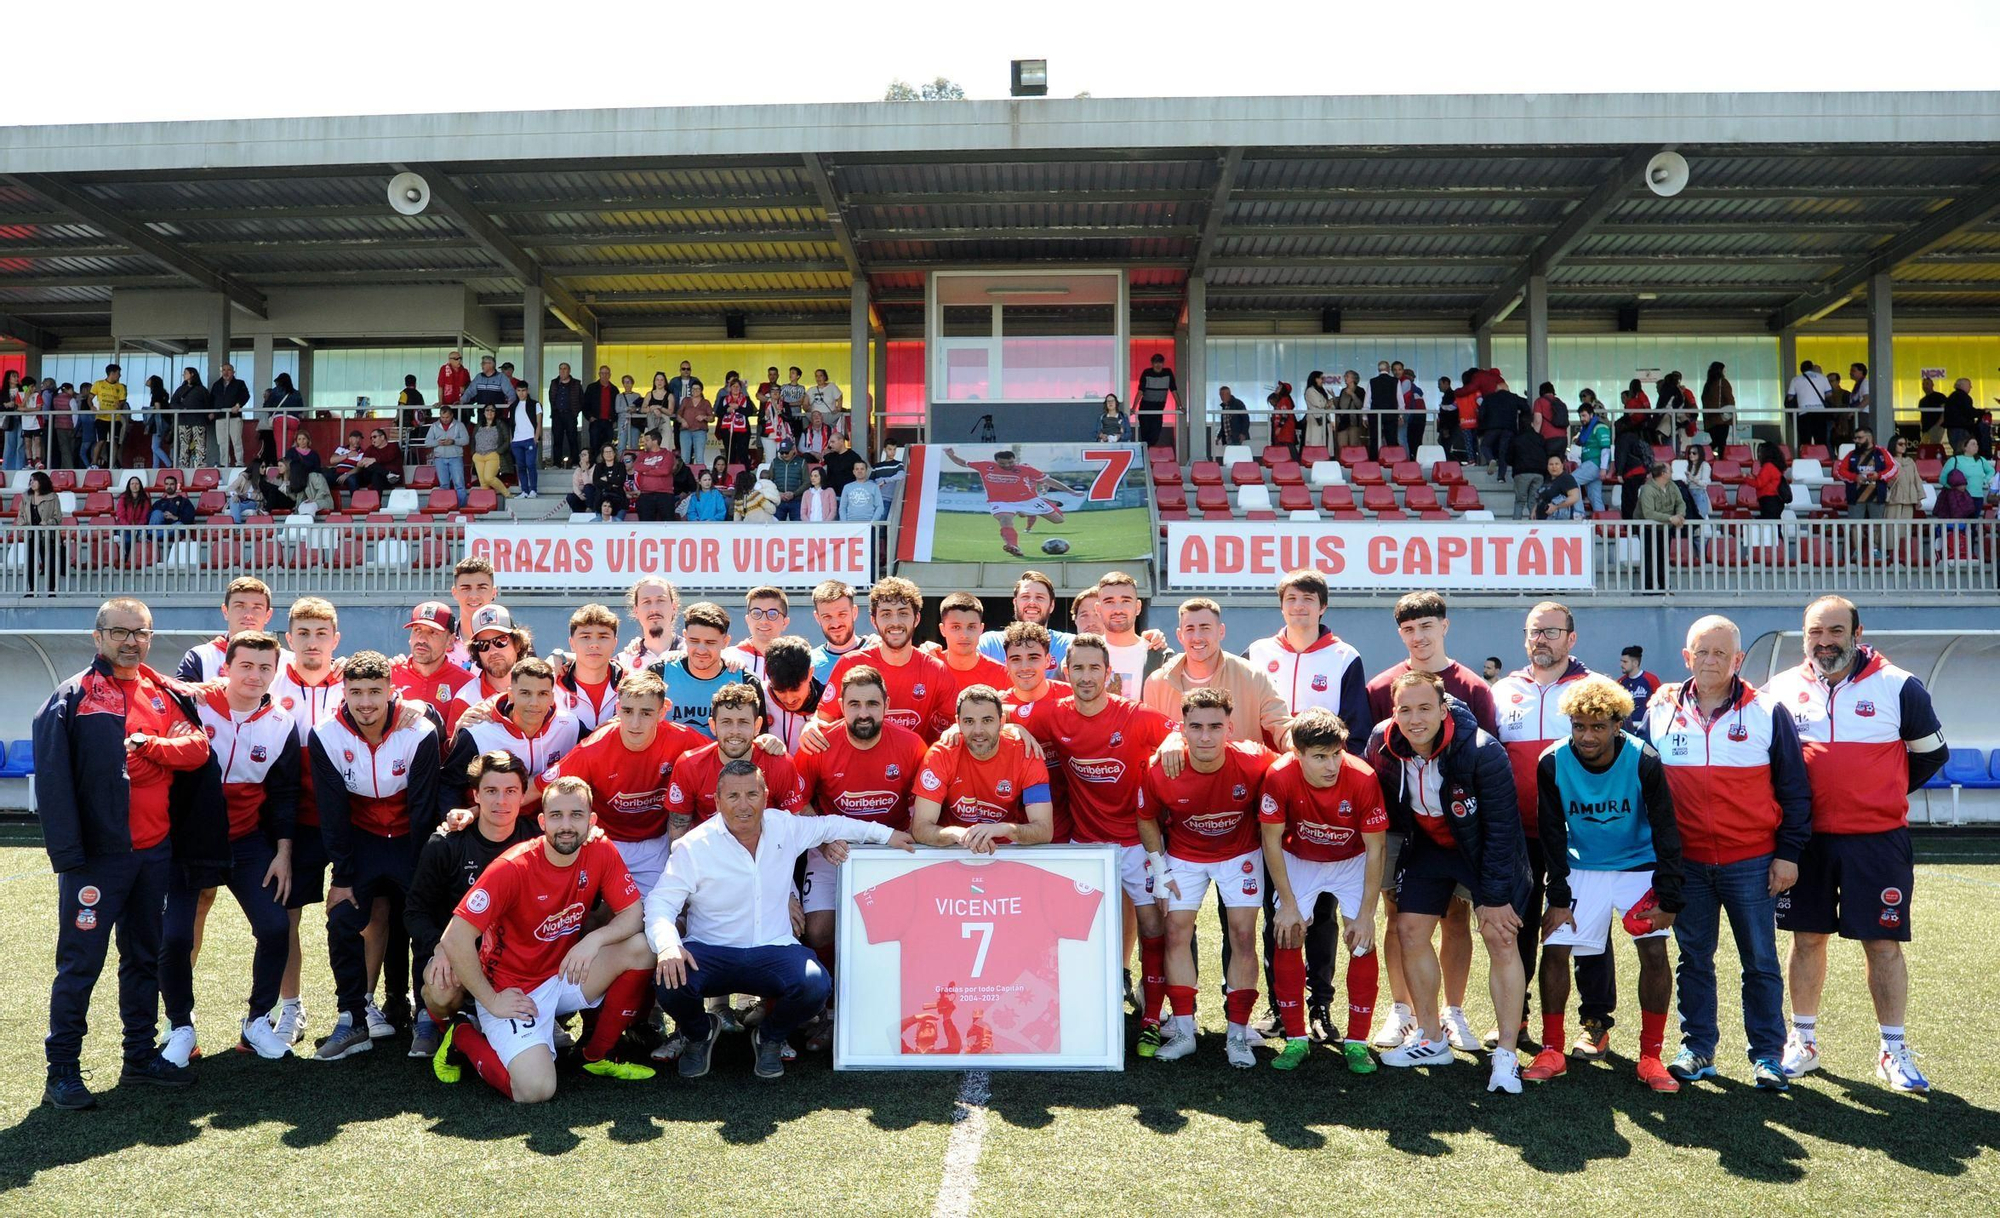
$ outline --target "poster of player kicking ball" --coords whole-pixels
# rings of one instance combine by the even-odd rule
[[[916,853],[857,847],[841,869],[835,1069],[1122,1069],[1124,1054],[1114,853],[1101,846],[1038,846],[978,855],[962,850],[920,850]]]
[[[1147,491],[1143,449],[1135,444],[915,445],[908,456],[908,493],[902,497],[899,557],[904,561],[1000,562],[1005,560],[1116,562],[1139,561],[1150,554],[1155,525]]]

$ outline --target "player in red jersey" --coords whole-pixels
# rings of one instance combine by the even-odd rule
[[[582,779],[591,790],[596,823],[619,851],[642,896],[650,892],[664,871],[671,845],[668,832],[667,791],[674,768],[687,754],[712,745],[700,731],[666,720],[664,683],[655,673],[641,671],[626,676],[618,685],[616,717],[543,772],[539,781],[545,788],[564,776]]]
[[[991,461],[967,461],[959,457],[953,448],[946,447],[943,455],[953,463],[980,476],[990,512],[998,524],[1005,552],[1017,558],[1025,557],[1019,547],[1019,535],[1014,525],[1016,515],[1028,517],[1027,529],[1032,530],[1035,519],[1046,518],[1053,524],[1061,524],[1065,516],[1059,506],[1042,496],[1043,489],[1052,487],[1080,497],[1080,492],[1037,469],[1019,462],[1015,453],[1004,449],[995,452]]]
[[[944,646],[939,655],[951,673],[953,697],[974,683],[1005,690],[1009,685],[1007,671],[1002,664],[980,653],[979,646],[984,630],[984,606],[977,596],[962,591],[948,594],[940,604],[938,630]]]
[[[392,666],[392,683],[401,699],[429,704],[443,717],[447,739],[455,727],[459,707],[454,704],[458,691],[475,679],[472,673],[449,659],[456,632],[456,617],[450,606],[440,601],[427,601],[415,607],[405,628],[408,638],[407,654]]]
[[[976,853],[992,853],[997,844],[1033,845],[1051,841],[1052,825],[1048,769],[1021,739],[1003,733],[1004,712],[998,691],[974,685],[958,697],[957,735],[930,747],[920,768],[912,802],[911,833],[918,843],[936,846],[962,846]]]
[[[918,733],[928,742],[933,741],[952,723],[954,682],[943,661],[914,647],[915,629],[922,610],[922,591],[912,582],[897,576],[878,581],[869,591],[869,615],[878,635],[877,642],[844,654],[827,677],[827,685],[838,689],[846,672],[861,663],[875,668],[882,675],[888,690],[889,722]],[[824,728],[809,727],[801,737],[801,751],[816,751],[824,746]],[[817,714],[822,724],[830,724],[840,717],[839,706],[823,700]]]
[[[771,807],[797,814],[805,805],[798,775],[780,740],[763,733],[763,698],[757,687],[739,683],[724,685],[712,698],[709,722],[716,741],[687,754],[676,764],[668,785],[666,799],[669,833],[674,840],[715,814],[717,785],[723,765],[732,760],[751,760],[764,775]]]
[[[927,750],[920,736],[886,722],[886,687],[878,671],[863,664],[845,674],[839,698],[843,722],[827,730],[828,746],[823,752],[799,757],[796,763],[803,796],[814,813],[882,823],[897,831],[910,829],[910,795]],[[834,968],[838,866],[819,847],[809,851],[801,899],[805,920],[805,939],[831,976]],[[831,1025],[824,1022],[808,1027],[806,1049],[823,1050],[830,1037]]]
[[[1003,631],[1008,682],[1003,701],[1009,725],[1028,732],[1031,719],[1045,713],[1074,689],[1066,682],[1048,679],[1049,650],[1053,643],[1053,633],[1038,623],[1016,620]],[[1062,843],[1071,840],[1072,825],[1063,774],[1059,768],[1050,773],[1053,812],[1052,841]]]
[[[1160,712],[1107,692],[1112,673],[1110,649],[1102,635],[1078,634],[1069,645],[1067,665],[1073,693],[1032,718],[1028,727],[1054,760],[1051,768],[1063,773],[1072,825],[1070,840],[1087,843],[1108,843],[1118,846],[1121,886],[1134,914],[1139,940],[1143,994],[1140,1053],[1159,1044],[1160,1018],[1166,999],[1166,928],[1164,910],[1156,903],[1157,876],[1140,842],[1136,807],[1138,786],[1149,760],[1172,732],[1172,725]]]
[[[1351,960],[1345,976],[1349,1000],[1347,1035],[1342,1047],[1349,1071],[1364,1075],[1378,1068],[1366,1045],[1379,984],[1379,969],[1373,948],[1388,821],[1379,781],[1369,763],[1346,753],[1348,730],[1336,714],[1323,708],[1310,708],[1293,720],[1290,752],[1266,776],[1259,814],[1267,870],[1276,895],[1273,972],[1279,1010],[1288,1043],[1273,1064],[1280,1069],[1295,1069],[1311,1051],[1302,1000],[1305,980],[1304,937],[1320,894],[1334,894]]]
[[[599,1016],[581,1050],[585,1071],[605,1077],[639,1081],[655,1075],[649,1066],[611,1061],[607,1054],[650,996],[654,958],[643,933],[643,907],[638,890],[612,843],[593,836],[592,792],[580,778],[558,778],[545,793],[541,813],[542,839],[516,845],[491,864],[459,904],[440,945],[459,983],[475,1002],[476,1024],[461,1021],[447,1033],[441,1053],[457,1046],[487,1083],[519,1103],[543,1102],[556,1091],[554,1031],[560,1016],[597,1007]],[[586,935],[582,928],[600,898],[614,913],[609,922]]]
[[[1229,739],[1233,700],[1227,691],[1199,687],[1183,696],[1181,730],[1187,746],[1187,765],[1170,779],[1159,760],[1148,765],[1139,792],[1137,829],[1155,874],[1163,877],[1168,906],[1165,978],[1174,1013],[1165,1038],[1156,1043],[1154,1056],[1172,1060],[1191,1054],[1195,1044],[1196,967],[1192,947],[1196,916],[1212,880],[1216,886],[1228,934],[1234,941],[1226,973],[1227,1055],[1233,1067],[1254,1066],[1248,1022],[1257,1000],[1257,920],[1265,884],[1257,811],[1263,780],[1275,756],[1259,743]]]

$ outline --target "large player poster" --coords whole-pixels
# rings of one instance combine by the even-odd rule
[[[1120,937],[1114,852],[1103,846],[1037,846],[982,856],[963,850],[920,849],[915,853],[857,847],[840,871],[836,1069],[911,1068],[1121,1069],[1124,1054],[1118,952]]]
[[[915,445],[909,452],[906,487],[900,510],[899,560],[919,562],[1003,562],[1013,559],[1134,562],[1151,557],[1155,535],[1142,446],[1132,444]]]

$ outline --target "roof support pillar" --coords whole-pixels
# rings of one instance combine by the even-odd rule
[[[522,377],[529,385],[531,398],[539,401],[544,378],[544,321],[546,313],[546,297],[539,286],[530,285],[523,291],[523,344]]]
[[[1199,451],[1204,459],[1210,458],[1206,361],[1207,349],[1206,313],[1206,282],[1199,278],[1191,278],[1187,285],[1186,320],[1186,354],[1180,370],[1177,404],[1184,417],[1184,439],[1179,456],[1191,461]]]
[[[1885,268],[1870,277],[1868,289],[1868,374],[1870,401],[1868,412],[1860,418],[1859,424],[1870,426],[1880,441],[1888,445],[1895,427],[1894,391],[1895,381],[1893,342],[1893,296],[1890,271]]]
[[[850,362],[848,396],[851,434],[850,443],[854,451],[866,454],[872,453],[871,425],[876,410],[882,407],[874,400],[870,362],[872,331],[868,278],[857,274],[850,287]]]
[[[1551,379],[1550,373],[1548,335],[1548,287],[1546,275],[1534,274],[1528,277],[1525,292],[1527,336],[1526,352],[1527,372],[1523,395],[1531,400],[1538,394],[1540,384]]]
[[[1475,367],[1486,370],[1494,366],[1493,331],[1491,325],[1478,328],[1474,331],[1475,359]]]
[[[1777,383],[1788,388],[1798,371],[1799,363],[1797,349],[1798,330],[1796,325],[1782,327],[1778,332],[1778,372]],[[1793,454],[1797,453],[1796,414],[1790,411],[1784,411],[1780,421],[1779,442],[1790,446]],[[1784,395],[1781,390],[1781,404]]]
[[[210,384],[219,377],[221,365],[229,361],[232,343],[232,329],[231,325],[234,303],[226,296],[218,293],[213,295],[208,303],[207,346],[207,376]]]
[[[249,382],[250,404],[258,408],[256,420],[259,430],[263,430],[268,421],[261,405],[264,393],[271,388],[276,375],[275,358],[275,337],[268,329],[253,335],[253,371]]]
[[[599,341],[595,325],[585,329],[580,335],[581,347],[579,357],[579,367],[573,370],[573,377],[587,381],[596,381],[599,361]],[[539,393],[543,390],[538,385],[533,391]]]
[[[308,412],[312,406],[312,393],[314,350],[309,343],[300,346],[298,357],[298,373],[295,386]]]
[[[31,342],[25,345],[25,366],[23,372],[23,381],[39,381],[43,374],[44,349],[39,345]]]

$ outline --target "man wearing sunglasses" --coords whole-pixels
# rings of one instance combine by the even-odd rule
[[[153,634],[150,610],[138,600],[119,597],[99,607],[92,636],[97,654],[90,667],[53,692],[34,720],[35,790],[48,854],[60,888],[55,977],[50,1000],[45,1101],[63,1109],[89,1108],[96,1102],[81,1078],[79,1063],[91,995],[114,935],[120,950],[119,984],[125,1055],[119,1081],[184,1088],[194,1081],[191,1070],[168,1063],[153,1045],[160,1005],[159,970],[167,887],[175,865],[227,867],[230,859],[227,818],[219,777],[192,698],[146,665]]]
[[[437,374],[438,405],[457,405],[461,403],[465,392],[471,381],[471,374],[464,364],[461,351],[452,349]]]
[[[470,640],[466,646],[478,679],[461,687],[456,694],[457,714],[462,716],[465,710],[499,696],[508,690],[513,666],[520,659],[533,654],[531,633],[515,625],[508,610],[497,603],[481,607],[470,616]]]

